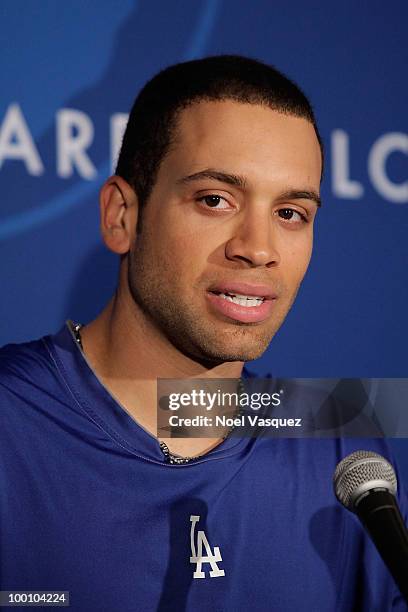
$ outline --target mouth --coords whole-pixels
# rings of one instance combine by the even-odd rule
[[[213,310],[225,317],[244,323],[259,323],[267,319],[271,313],[277,296],[269,287],[261,285],[253,285],[245,283],[227,283],[211,287],[207,292],[207,298]]]
[[[251,307],[256,307],[261,305],[265,301],[265,297],[259,297],[248,295],[228,293],[225,293],[213,291],[211,293],[220,297],[221,298],[244,307],[246,308]]]

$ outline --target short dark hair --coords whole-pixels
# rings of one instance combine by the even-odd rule
[[[320,147],[323,161],[323,146],[310,102],[298,86],[275,68],[258,60],[236,55],[219,55],[172,65],[161,71],[148,82],[139,93],[132,108],[124,135],[116,170],[116,174],[122,177],[132,186],[136,193],[141,207],[145,204],[154,186],[160,165],[172,143],[180,111],[195,102],[202,101],[233,100],[244,103],[259,104],[267,106],[282,113],[304,118],[313,125]]]

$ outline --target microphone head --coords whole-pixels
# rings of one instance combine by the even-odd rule
[[[394,496],[397,491],[397,480],[395,472],[391,464],[382,455],[369,451],[360,450],[352,453],[343,459],[337,466],[333,477],[335,494],[338,500],[348,509],[353,511],[363,495],[374,489],[386,489]]]

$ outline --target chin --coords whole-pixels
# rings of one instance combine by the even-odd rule
[[[241,339],[240,343],[232,341],[227,344],[225,343],[213,342],[212,344],[206,343],[206,345],[201,347],[202,355],[209,360],[220,362],[243,362],[252,361],[261,357],[268,347],[270,340],[261,342],[254,339],[249,343],[247,339],[244,343]]]
[[[256,350],[252,349],[249,349],[245,351],[241,349],[240,351],[238,350],[234,353],[230,352],[225,354],[224,361],[237,361],[246,362],[255,360],[261,357],[265,351],[266,351],[267,347],[262,347],[264,348]]]

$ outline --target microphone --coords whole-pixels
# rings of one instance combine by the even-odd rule
[[[394,579],[402,595],[408,604],[408,531],[401,515],[395,495],[397,491],[397,480],[395,472],[391,464],[382,456],[374,452],[359,450],[345,457],[337,466],[333,477],[335,494],[340,503],[357,515],[370,535],[379,553]]]

